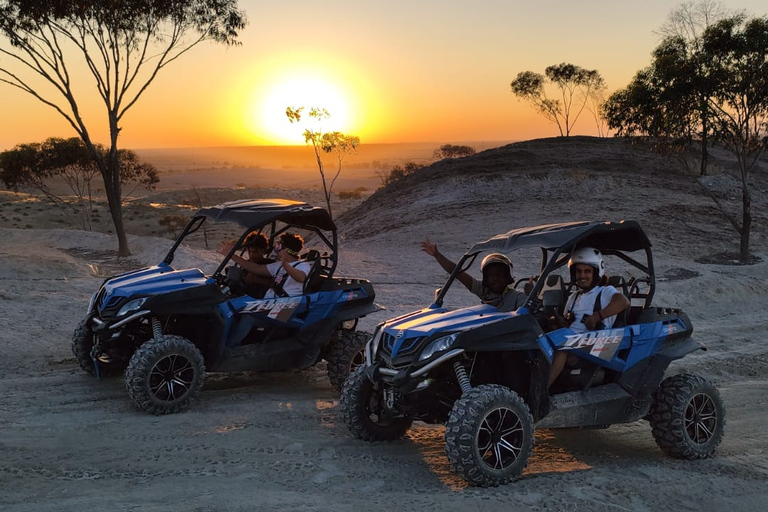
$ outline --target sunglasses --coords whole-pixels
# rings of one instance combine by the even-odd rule
[[[274,250],[276,253],[282,250],[284,250],[289,254],[293,256],[298,256],[298,252],[282,245],[281,243],[277,242],[276,242],[274,246]]]

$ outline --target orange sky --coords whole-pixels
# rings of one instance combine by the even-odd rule
[[[240,0],[250,21],[240,38],[243,46],[228,48],[206,42],[165,69],[123,120],[120,147],[137,148],[294,144],[303,144],[300,127],[290,124],[284,114],[286,106],[324,106],[332,115],[322,129],[336,129],[360,136],[362,143],[508,141],[558,135],[557,128],[536,115],[532,108],[511,95],[509,84],[521,70],[541,72],[552,63],[568,62],[601,72],[611,92],[626,85],[637,70],[648,65],[659,38],[655,33],[678,2],[651,0],[640,2],[624,0],[545,0],[541,2],[510,0],[392,0],[385,2],[330,1],[323,4],[299,0],[281,4]],[[71,137],[75,132],[56,112],[25,93],[0,82],[0,151],[20,143],[41,141],[50,136]],[[84,105],[91,128],[106,143],[105,120],[95,94],[91,103]],[[724,6],[758,15],[766,14],[764,0],[721,1]],[[575,125],[574,134],[596,134],[588,114]]]

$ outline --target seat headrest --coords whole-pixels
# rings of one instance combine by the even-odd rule
[[[547,276],[546,282],[546,286],[549,288],[559,287],[562,283],[562,276],[558,274],[549,274],[551,275]]]
[[[303,261],[304,260],[309,261],[313,261],[318,259],[320,255],[319,251],[315,250],[316,249],[312,249],[308,251],[302,256]]]

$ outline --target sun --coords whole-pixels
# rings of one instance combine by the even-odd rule
[[[305,125],[290,122],[285,113],[288,107],[298,108],[304,107],[303,113],[306,117],[310,108],[324,108],[330,116],[322,122],[321,131],[335,131],[348,132],[352,125],[350,102],[351,96],[344,88],[325,77],[318,75],[287,74],[276,78],[255,98],[253,112],[253,130],[271,143],[278,145],[285,144],[295,145],[304,143],[303,133]]]

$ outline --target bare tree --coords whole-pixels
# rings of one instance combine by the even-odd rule
[[[199,209],[202,209],[205,205],[203,199],[203,194],[200,188],[196,185],[192,185],[190,191],[192,195],[192,201],[193,205]],[[205,248],[209,249],[208,227],[207,223],[203,223],[202,226]]]
[[[333,217],[331,204],[332,190],[335,183],[341,172],[344,158],[349,154],[355,152],[360,142],[359,136],[347,135],[337,131],[331,132],[325,132],[319,127],[306,127],[303,133],[306,143],[311,143],[313,148],[316,160],[321,177],[327,208],[330,216]],[[338,168],[330,183],[326,177],[324,164],[322,159],[321,152],[336,154]],[[322,108],[311,108],[308,113],[309,121],[318,126],[324,120],[330,117],[329,111]],[[287,107],[286,114],[291,123],[301,123],[303,107]]]
[[[87,146],[102,176],[112,219],[118,239],[118,254],[124,256],[130,254],[122,216],[122,199],[118,152],[118,140],[123,116],[139,99],[162,69],[203,41],[212,41],[228,45],[237,45],[237,33],[246,23],[244,13],[237,9],[237,0],[55,0],[44,2],[33,0],[0,0],[0,31],[10,42],[10,48],[0,46],[0,81],[29,94],[64,117]],[[100,154],[80,111],[91,91],[76,93],[76,80],[81,64],[88,72],[105,107],[109,138],[109,150],[106,155]]]
[[[689,43],[695,43],[694,50],[699,50],[702,36],[706,28],[727,17],[737,14],[719,2],[712,0],[700,0],[696,2],[692,1],[684,2],[670,12],[665,23],[655,32],[664,39],[671,37],[679,37]]]
[[[600,80],[595,83],[593,88],[585,95],[585,109],[592,114],[595,124],[597,132],[599,137],[606,137],[609,133],[609,129],[607,119],[602,115],[601,110],[608,97],[607,92],[607,87],[601,76]]]

